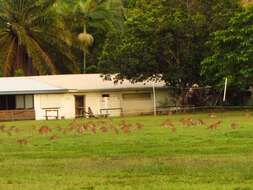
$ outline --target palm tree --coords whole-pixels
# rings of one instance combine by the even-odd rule
[[[57,56],[60,60],[63,57],[73,64],[74,60],[69,47],[71,44],[71,34],[66,29],[63,21],[55,11],[55,0],[0,0],[0,52],[3,64],[3,76],[10,76],[15,75],[17,70],[22,70],[24,75],[51,74],[57,74],[61,69],[69,70],[64,68],[69,66],[56,64]]]
[[[66,0],[61,0],[58,4],[59,8],[58,10],[64,15],[68,22],[70,27],[74,28],[77,32],[76,38],[78,41],[79,47],[83,52],[83,72],[86,73],[86,57],[89,52],[89,48],[93,45],[94,41],[94,36],[87,32],[95,28],[96,30],[107,31],[112,27],[121,27],[122,29],[123,19],[124,13],[122,0],[70,0],[72,1]]]

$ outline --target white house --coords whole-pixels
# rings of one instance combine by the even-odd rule
[[[54,75],[44,76],[20,77],[0,78],[0,120],[33,119],[39,120],[48,119],[71,119],[84,116],[91,110],[96,115],[105,115],[114,116],[138,114],[145,114],[152,113],[155,105],[159,106],[159,103],[167,100],[169,95],[164,82],[158,82],[154,84],[153,82],[137,83],[134,84],[127,81],[116,83],[112,80],[104,80],[100,74],[76,74],[72,75]],[[155,98],[154,97],[153,87],[155,87]]]

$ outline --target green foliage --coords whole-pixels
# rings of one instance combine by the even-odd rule
[[[3,74],[6,76],[10,76],[15,74],[15,70],[22,69],[25,75],[40,74],[45,74],[47,73],[54,74],[65,70],[74,71],[72,65],[65,65],[65,63],[73,63],[74,59],[69,48],[71,41],[70,34],[65,27],[63,22],[54,9],[54,5],[55,1],[49,0],[19,0],[15,1],[11,0],[0,0],[0,49],[1,57],[3,60]],[[57,57],[61,57],[62,59],[67,60],[59,64]]]
[[[116,29],[121,30],[123,26],[123,21],[124,11],[123,6],[121,0],[76,0],[72,1],[64,0],[60,0],[57,4],[57,10],[63,17],[65,21],[71,30],[73,36],[74,44],[74,50],[75,54],[79,59],[81,69],[84,60],[86,63],[86,55],[88,59],[87,71],[95,71],[94,68],[96,67],[97,59],[104,43],[105,34],[113,28],[118,28]],[[95,41],[91,48],[91,46],[86,46],[86,44],[77,39],[80,33],[88,33],[92,35]]]
[[[201,70],[201,62],[209,52],[205,44],[209,39],[210,34],[219,29],[223,29],[227,26],[227,22],[234,13],[240,10],[239,4],[236,0],[232,1],[221,0],[195,1],[179,1],[175,0],[165,1],[160,0],[152,1],[140,0],[136,2],[136,7],[132,9],[128,12],[128,18],[126,22],[126,32],[123,34],[113,31],[107,38],[100,61],[100,68],[104,73],[120,72],[119,79],[125,78],[130,79],[134,82],[143,80],[149,78],[159,78],[162,73],[163,78],[169,85],[181,87],[189,86],[194,83],[202,83],[202,78],[200,74]]]
[[[229,23],[229,27],[225,30],[218,31],[214,33],[212,38],[208,44],[212,51],[212,54],[203,61],[203,75],[206,77],[207,81],[219,87],[223,86],[225,77],[228,77],[230,87],[238,89],[248,89],[253,83],[253,18],[253,6],[242,13],[239,14],[232,18]]]
[[[68,23],[71,28],[79,30],[79,32],[83,31],[83,27],[85,24],[88,31],[94,29],[105,31],[112,25],[117,26],[121,23],[119,16],[122,8],[122,4],[121,0],[70,0],[72,1],[66,0],[61,0],[57,2],[57,10],[61,15],[65,17],[66,22]]]
[[[123,0],[123,3],[124,7],[128,8],[132,8],[136,6],[136,4],[137,0]]]

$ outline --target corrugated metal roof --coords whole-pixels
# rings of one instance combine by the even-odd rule
[[[83,92],[98,91],[106,91],[117,90],[130,89],[128,90],[135,89],[145,89],[153,87],[153,82],[144,82],[134,83],[134,84],[127,80],[123,82],[116,83],[112,80],[104,80],[101,76],[101,74],[73,74],[69,75],[54,75],[40,76],[24,77],[20,77],[0,78],[0,94],[12,92],[13,93],[44,93],[56,92],[77,91]],[[156,82],[155,85],[156,88],[161,88],[165,87],[165,82]]]
[[[0,78],[0,93],[1,95],[10,94],[26,94],[45,93],[59,93],[66,92],[67,90],[60,87],[53,86],[35,79],[19,77],[12,77],[8,78]]]
[[[76,74],[72,75],[55,75],[41,76],[31,77],[33,78],[40,81],[45,82],[51,85],[57,86],[65,89],[81,91],[91,91],[108,90],[127,89],[152,88],[153,86],[153,82],[144,82],[134,83],[134,84],[127,80],[126,80],[122,83],[116,83],[112,80],[104,80],[101,76],[101,74]],[[164,87],[166,83],[162,82],[159,82],[155,83],[156,88],[160,87]]]

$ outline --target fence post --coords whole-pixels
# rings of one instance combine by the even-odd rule
[[[154,116],[157,116],[157,108],[156,105],[157,107],[156,102],[156,93],[155,86],[155,82],[153,82],[153,97],[154,111]]]
[[[228,79],[229,78],[226,78],[225,81],[224,91],[223,102],[227,102],[226,101],[227,87]]]

